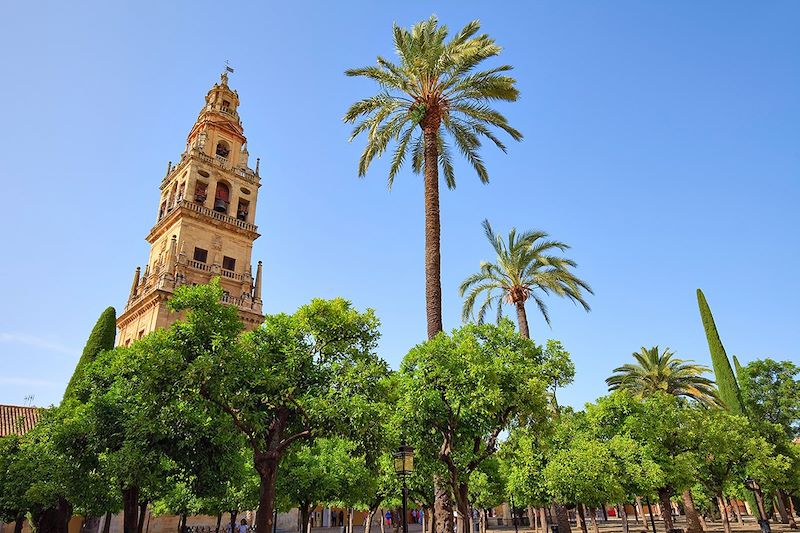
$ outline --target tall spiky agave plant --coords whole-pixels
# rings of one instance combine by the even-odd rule
[[[473,20],[447,41],[448,29],[433,16],[408,30],[394,25],[393,34],[397,63],[378,56],[376,65],[346,70],[348,76],[366,77],[381,86],[378,93],[353,104],[344,116],[344,122],[355,124],[350,141],[365,132],[368,141],[358,163],[358,175],[365,176],[373,159],[382,155],[391,143],[395,143],[388,175],[388,188],[410,155],[413,172],[424,174],[426,300],[427,331],[430,339],[442,330],[440,264],[439,169],[443,173],[448,189],[456,186],[452,154],[454,146],[473,168],[482,182],[489,182],[489,174],[479,153],[483,141],[488,140],[505,152],[507,147],[494,132],[500,129],[519,142],[523,135],[510,125],[505,117],[490,105],[497,101],[515,101],[519,95],[514,78],[505,74],[513,68],[506,64],[478,71],[479,65],[500,53],[501,49],[488,34],[479,34],[480,23]]]

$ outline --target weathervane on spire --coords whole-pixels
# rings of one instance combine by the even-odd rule
[[[221,79],[223,82],[223,84],[227,85],[228,79],[228,73],[234,73],[234,69],[229,65],[229,60],[225,60],[225,67],[221,75]]]

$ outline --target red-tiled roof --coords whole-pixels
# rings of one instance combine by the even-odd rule
[[[35,407],[16,406],[8,405],[0,405],[0,437],[12,434],[21,435],[31,430],[38,420],[39,416],[39,408]]]

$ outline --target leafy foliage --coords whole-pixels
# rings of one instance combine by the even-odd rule
[[[411,350],[402,362],[399,379],[400,398],[396,416],[405,422],[407,433],[421,456],[438,465],[438,472],[448,479],[460,512],[464,516],[468,515],[469,480],[472,473],[497,450],[500,433],[522,423],[534,423],[544,418],[546,413],[545,383],[541,375],[542,351],[530,341],[516,333],[510,320],[502,320],[499,325],[467,325],[447,335],[443,333]]]
[[[748,414],[752,420],[760,420],[779,425],[785,434],[785,438],[790,440],[800,436],[800,374],[800,367],[789,361],[777,361],[768,358],[754,361],[741,368],[739,376],[742,398]]]
[[[507,146],[491,131],[496,128],[504,131],[515,140],[521,140],[522,134],[511,126],[503,115],[488,105],[495,101],[515,101],[519,95],[514,79],[505,74],[513,68],[506,65],[475,71],[482,62],[499,54],[501,49],[487,34],[479,34],[479,21],[472,21],[447,41],[448,28],[432,17],[407,30],[396,25],[393,29],[394,44],[399,63],[378,56],[377,65],[346,70],[348,76],[366,77],[381,86],[381,92],[357,102],[350,107],[344,117],[344,122],[356,124],[351,135],[351,140],[366,131],[367,144],[359,162],[358,176],[364,176],[374,158],[383,154],[392,140],[397,142],[392,158],[388,179],[389,188],[410,154],[414,173],[422,171],[425,150],[432,148],[439,154],[433,164],[441,166],[448,187],[455,188],[455,178],[451,152],[453,144],[469,162],[483,182],[489,182],[488,172],[478,151],[482,144],[481,139],[488,140],[505,152]],[[426,138],[423,134],[424,129],[431,135]]]

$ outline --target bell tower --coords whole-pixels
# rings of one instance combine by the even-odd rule
[[[125,345],[156,329],[170,326],[179,316],[167,309],[166,302],[176,288],[182,285],[206,283],[218,276],[224,291],[223,302],[237,307],[247,329],[253,329],[263,322],[261,291],[262,266],[260,260],[254,270],[251,260],[253,241],[258,238],[255,216],[260,179],[258,158],[254,170],[248,166],[247,142],[238,112],[239,98],[237,92],[228,87],[228,74],[224,72],[219,83],[215,84],[206,95],[205,103],[188,136],[185,150],[177,164],[168,163],[165,177],[161,180],[156,222],[145,239],[151,244],[149,259],[143,269],[136,267],[127,306],[116,322],[119,329],[118,345]]]

